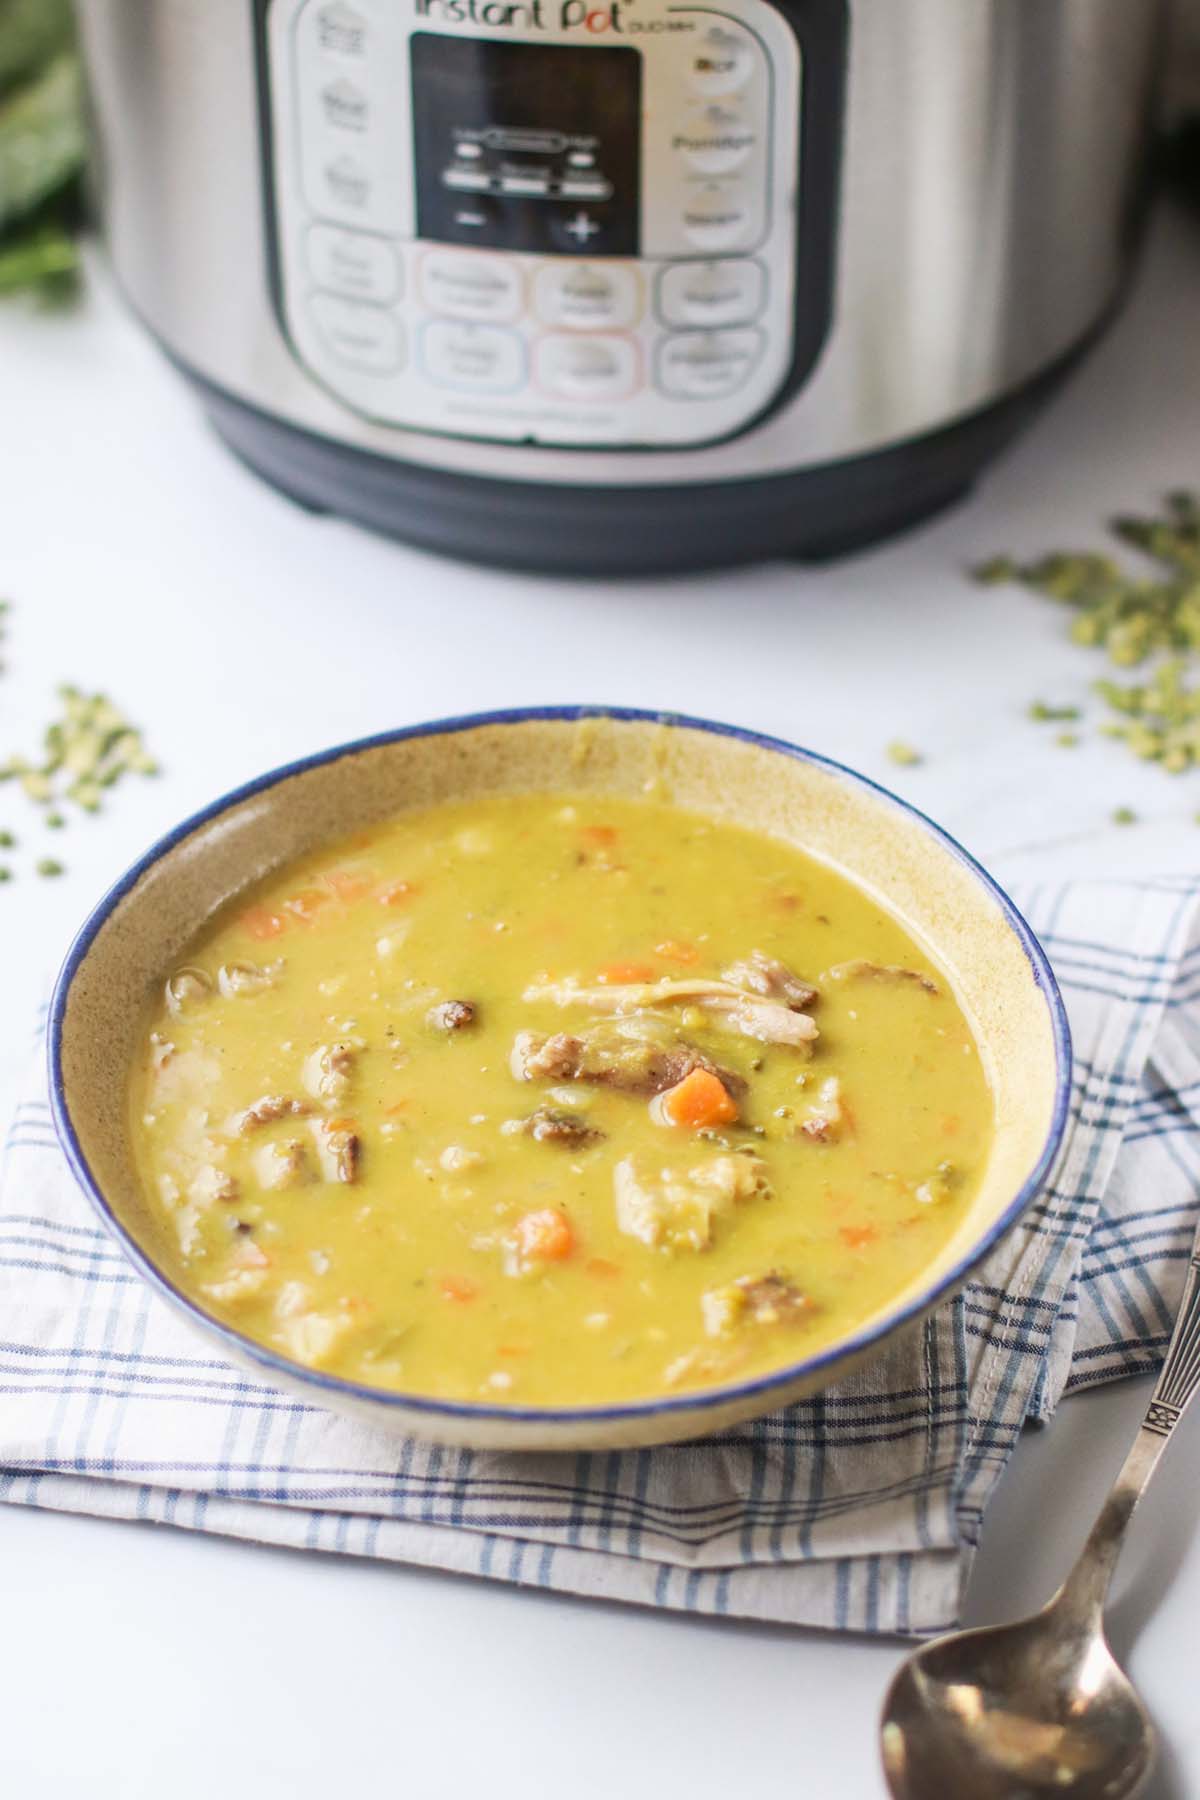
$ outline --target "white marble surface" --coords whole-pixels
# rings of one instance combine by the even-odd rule
[[[1031,696],[1082,699],[1097,665],[1067,644],[1058,610],[1015,591],[970,588],[960,567],[990,550],[1092,542],[1103,515],[1200,477],[1200,233],[1193,222],[1161,217],[1132,308],[1080,377],[966,506],[906,540],[830,569],[778,566],[671,583],[552,582],[455,566],[300,513],[244,473],[214,442],[184,391],[97,277],[83,311],[53,318],[0,309],[0,587],[16,600],[0,696],[4,749],[33,740],[58,680],[102,686],[147,727],[168,773],[118,793],[109,812],[41,843],[71,865],[59,884],[23,877],[0,893],[4,1029],[0,1037],[0,1102],[10,1103],[37,994],[87,906],[152,836],[232,783],[315,746],[441,713],[537,700],[612,701],[704,712],[792,736],[897,784],[999,870],[1194,867],[1200,776],[1175,784],[1104,742],[1062,751],[1021,716]],[[827,1800],[879,1800],[873,1721],[897,1646],[668,1618],[455,1579],[1,1508],[0,1779],[12,1794],[196,1800],[214,1793],[297,1800],[392,1787],[422,1797],[574,1795],[715,1800],[759,1787]],[[1080,1539],[1146,1397],[1144,1383],[1070,1403],[1050,1429],[1022,1445],[990,1516],[969,1602],[974,1619],[1009,1615],[1044,1596]],[[1167,1746],[1155,1800],[1200,1794],[1200,1726],[1193,1671],[1200,1556],[1193,1534],[1200,1426],[1175,1445],[1121,1570],[1113,1633],[1157,1711]],[[883,747],[898,735],[928,752],[921,769],[891,771]],[[16,795],[0,788],[0,826],[27,822]],[[1135,806],[1142,822],[1123,831],[1108,822],[1116,804]]]

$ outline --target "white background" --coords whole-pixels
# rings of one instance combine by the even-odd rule
[[[24,1065],[34,1005],[84,911],[152,837],[238,780],[328,743],[439,714],[524,702],[607,701],[700,712],[781,733],[892,781],[1006,876],[1038,870],[1191,869],[1200,850],[1200,775],[1173,781],[1102,740],[1067,751],[1022,716],[1032,696],[1081,701],[1103,665],[1066,642],[1064,613],[1016,590],[972,588],[962,565],[994,550],[1097,544],[1102,519],[1200,477],[1200,234],[1194,221],[1161,217],[1132,307],[1080,377],[964,507],[906,539],[832,568],[777,565],[677,582],[568,583],[459,567],[300,512],[250,477],[216,444],[193,403],[96,274],[84,308],[58,317],[0,309],[0,587],[15,599],[0,688],[1,753],[34,746],[62,679],[105,689],[145,727],[167,773],[119,790],[102,817],[47,834],[12,788],[0,788],[0,822],[22,833],[16,881],[0,891],[0,1097],[7,1112]],[[13,1796],[194,1800],[214,1793],[294,1800],[385,1790],[425,1797],[575,1795],[710,1800],[763,1789],[830,1800],[878,1800],[874,1716],[899,1646],[663,1616],[515,1591],[499,1585],[5,1508],[0,1516],[0,1777]],[[1023,1443],[989,1517],[969,1604],[975,1621],[1012,1615],[1044,1597],[1079,1542],[1147,1397],[1144,1382],[1068,1403],[1050,1429]],[[1200,1470],[1200,1429],[1193,1421],[1173,1447],[1119,1575],[1112,1635],[1159,1717],[1167,1743],[1156,1800],[1200,1794],[1200,1720],[1193,1667],[1200,1559],[1192,1534]],[[927,752],[922,768],[891,770],[883,746],[900,735]],[[58,884],[27,874],[33,856],[54,852],[70,865]],[[1138,809],[1137,827],[1110,825],[1117,804]]]

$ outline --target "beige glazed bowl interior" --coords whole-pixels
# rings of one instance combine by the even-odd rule
[[[1061,1002],[1043,954],[1010,903],[969,858],[923,817],[860,777],[788,745],[696,721],[664,721],[647,715],[558,708],[446,722],[331,752],[272,775],[227,798],[158,844],[98,906],[79,935],[60,976],[51,1014],[51,1092],[58,1132],[78,1179],[140,1272],[196,1325],[264,1380],[391,1429],[473,1447],[573,1449],[669,1442],[717,1429],[827,1387],[954,1291],[1036,1196],[1064,1128],[1070,1049]],[[178,1292],[159,1270],[162,1241],[137,1179],[127,1115],[127,1078],[147,1004],[196,934],[229,898],[274,869],[329,841],[406,809],[489,792],[570,788],[634,796],[647,793],[786,839],[840,870],[884,901],[949,973],[979,1042],[994,1091],[995,1141],[979,1192],[955,1234],[923,1274],[855,1332],[803,1361],[750,1383],[617,1406],[557,1409],[449,1402],[374,1390],[304,1368],[238,1334]]]

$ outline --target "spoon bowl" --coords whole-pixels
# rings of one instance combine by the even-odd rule
[[[1013,1624],[959,1633],[934,1641],[906,1661],[893,1682],[885,1701],[881,1748],[885,1772],[894,1800],[930,1800],[934,1796],[969,1795],[972,1800],[1129,1800],[1143,1790],[1154,1760],[1154,1728],[1134,1689],[1113,1658],[1101,1630],[1072,1617],[1073,1609],[1057,1600],[1034,1617]]]
[[[1136,1504],[1152,1478],[1169,1438],[1200,1388],[1200,1233],[1198,1228],[1179,1310],[1158,1382],[1130,1452],[1071,1572],[1049,1603],[1031,1618],[996,1627],[953,1633],[922,1647],[905,1660],[887,1692],[881,1720],[881,1754],[893,1800],[1040,1800],[1132,1800],[1143,1791],[1155,1760],[1156,1736],[1150,1717],[1111,1653],[1103,1629],[1104,1604],[1118,1555]]]

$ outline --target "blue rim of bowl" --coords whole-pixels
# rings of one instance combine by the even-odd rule
[[[676,1414],[685,1416],[770,1396],[826,1369],[860,1358],[893,1332],[922,1318],[969,1277],[1037,1196],[1060,1145],[1068,1116],[1072,1065],[1070,1030],[1060,990],[1042,946],[1013,901],[970,853],[924,813],[866,776],[816,752],[754,730],[674,712],[615,706],[577,704],[513,708],[456,716],[397,729],[319,751],[261,775],[197,811],[155,842],[112,886],[88,915],[71,945],[55,983],[48,1021],[48,1055],[51,1111],[56,1132],[73,1173],[108,1231],[149,1286],[268,1376],[278,1373],[313,1390],[314,1397],[335,1396],[435,1418],[566,1425],[643,1420]],[[996,903],[1019,943],[1049,1010],[1055,1049],[1056,1077],[1053,1117],[1038,1159],[1011,1202],[979,1241],[931,1287],[866,1328],[812,1355],[749,1382],[695,1390],[686,1395],[600,1406],[534,1407],[447,1400],[377,1388],[313,1370],[267,1348],[204,1311],[156,1266],[111,1208],[89,1166],[70,1119],[62,1070],[63,1025],[72,982],[103,926],[145,873],[181,842],[230,809],[294,777],[336,761],[407,740],[538,721],[577,722],[587,719],[660,724],[729,738],[812,765],[870,791],[876,798],[915,821],[973,876]]]

